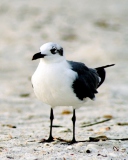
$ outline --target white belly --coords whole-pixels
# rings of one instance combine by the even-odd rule
[[[81,103],[83,102],[77,98],[75,93],[73,91],[72,85],[77,75],[77,73],[71,70],[69,65],[65,62],[57,63],[53,65],[51,64],[45,64],[41,62],[40,63],[37,69],[33,75],[32,78],[32,82],[35,94],[36,94],[37,98],[44,102],[45,103],[51,105],[52,107],[59,106],[75,106]]]

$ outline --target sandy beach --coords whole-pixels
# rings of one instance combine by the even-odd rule
[[[58,0],[50,1],[34,1],[0,0],[0,58],[0,160],[6,160],[10,159],[21,160],[128,160],[128,6],[128,1],[124,0],[122,1],[118,0],[108,1],[99,0],[94,2],[93,0],[67,1]],[[31,77],[40,61],[31,61],[33,55],[38,52],[41,45],[49,41],[59,43],[64,49],[66,59],[85,63],[88,66],[93,68],[109,64],[117,64],[107,70],[106,79],[104,83],[98,90],[95,101],[90,100],[81,108],[76,110],[77,121],[76,122],[76,140],[85,142],[81,142],[71,145],[58,140],[58,138],[69,140],[72,138],[72,107],[58,107],[54,109],[55,120],[54,118],[53,136],[57,139],[51,143],[38,143],[43,138],[47,138],[49,134],[49,117],[50,107],[37,99],[34,94],[31,83]],[[88,142],[89,137],[100,137],[98,142]]]

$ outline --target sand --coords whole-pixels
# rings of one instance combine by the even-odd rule
[[[19,1],[15,0],[11,1],[5,0],[1,0],[0,5],[0,81],[0,160],[6,160],[10,159],[21,160],[81,160],[124,160],[128,159],[128,144],[127,140],[122,141],[118,139],[128,138],[128,118],[127,114],[128,106],[128,63],[128,49],[127,45],[128,41],[128,1],[124,0],[102,1],[104,0],[92,1],[83,0],[75,1],[62,0],[46,1],[33,0]],[[105,136],[111,139],[105,141],[101,140],[97,142],[82,142],[70,145],[57,140],[55,142],[42,144],[38,143],[40,139],[48,137],[49,131],[49,117],[50,107],[37,100],[33,92],[30,79],[37,66],[40,61],[31,61],[33,54],[39,51],[39,47],[44,43],[51,41],[56,42],[63,46],[65,55],[68,60],[80,61],[91,67],[96,67],[116,63],[114,67],[108,68],[105,83],[98,89],[98,93],[95,101],[89,100],[86,104],[76,111],[77,120],[76,125],[76,138],[78,141],[87,140],[91,137]],[[54,109],[55,118],[53,124],[61,127],[53,127],[53,136],[56,138],[61,137],[62,139],[71,140],[72,136],[72,107],[59,107]],[[108,119],[111,119],[105,122],[86,127],[83,126]],[[70,111],[65,113],[63,111]]]

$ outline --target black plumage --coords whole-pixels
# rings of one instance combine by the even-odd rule
[[[68,61],[68,62],[71,66],[71,69],[76,72],[77,72],[78,76],[74,81],[72,85],[73,90],[77,97],[81,100],[82,100],[87,97],[89,97],[91,99],[95,98],[95,94],[98,93],[97,90],[97,89],[103,82],[105,78],[105,72],[104,68],[112,66],[113,65],[109,65],[96,68],[95,69],[89,68],[84,64],[79,62]]]
[[[104,66],[96,68],[95,68],[98,74],[101,79],[100,83],[99,83],[97,88],[104,82],[106,75],[105,69],[104,68],[110,67],[115,65],[116,64],[113,64]]]

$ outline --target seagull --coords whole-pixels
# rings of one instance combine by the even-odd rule
[[[76,116],[75,112],[77,108],[81,107],[86,101],[88,99],[94,100],[95,96],[98,92],[97,90],[100,85],[104,82],[105,78],[105,68],[113,66],[114,64],[102,66],[103,67],[93,68],[88,68],[84,63],[71,61],[67,60],[66,59],[64,55],[63,48],[58,44],[51,42],[50,42],[43,44],[40,48],[40,52],[37,53],[33,55],[32,60],[40,59],[39,65],[38,66],[31,79],[34,92],[37,98],[43,102],[43,103],[47,104],[51,107],[50,116],[50,132],[49,137],[48,139],[44,139],[40,142],[50,142],[54,141],[54,139],[52,135],[52,129],[54,116],[53,109],[58,106],[72,106],[73,108],[73,114],[72,118],[73,128],[73,137],[71,141],[71,145],[72,144],[77,142],[75,136],[75,128]]]

